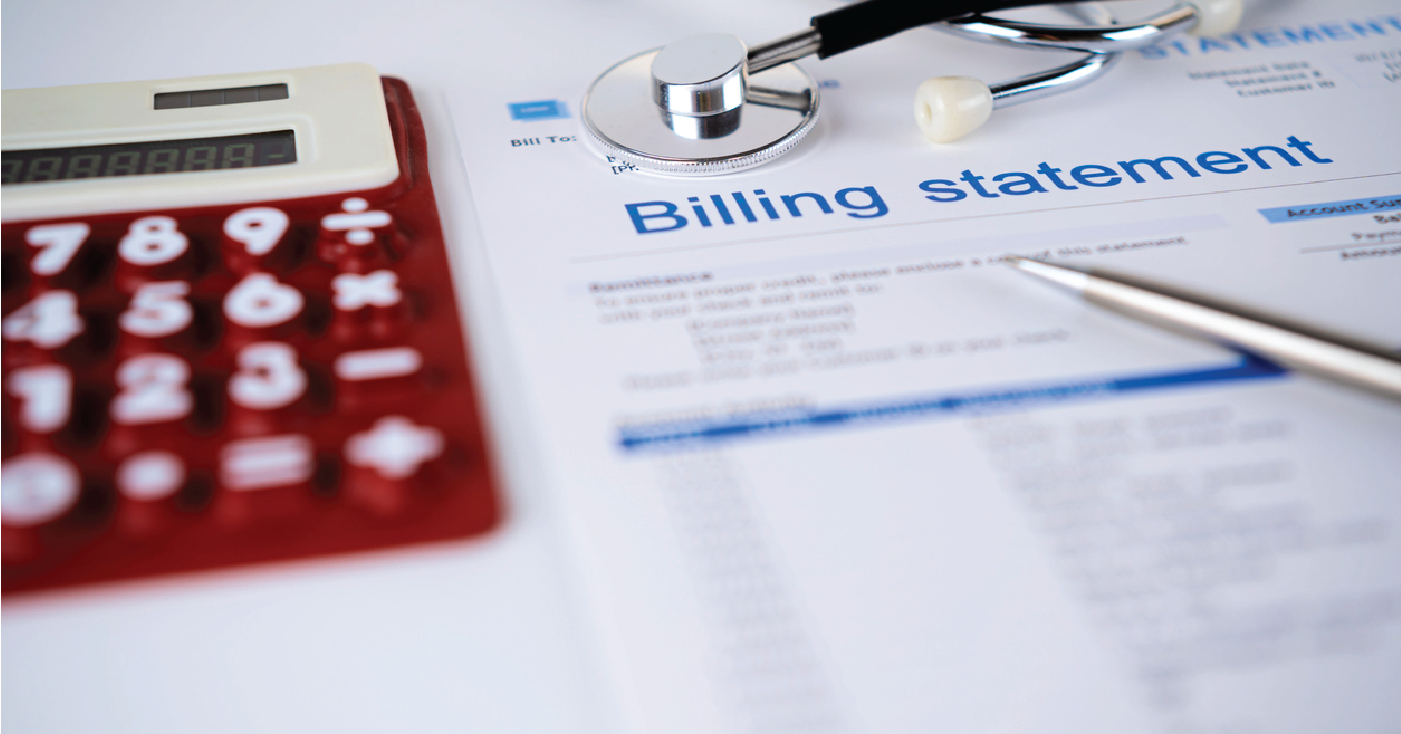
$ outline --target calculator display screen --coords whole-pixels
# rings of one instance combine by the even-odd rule
[[[3,151],[3,186],[68,180],[273,166],[295,163],[297,159],[294,132],[289,130],[242,135],[76,147]]]

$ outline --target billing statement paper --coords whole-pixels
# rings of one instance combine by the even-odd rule
[[[585,147],[578,98],[596,73],[561,51],[530,69],[482,79],[474,101],[452,109],[549,489],[620,732],[1353,732],[1401,732],[1401,408],[1105,314],[996,263],[1006,253],[1124,269],[1401,346],[1401,13],[1392,2],[1251,3],[1240,32],[1218,39],[1185,38],[1131,57],[1086,90],[997,112],[983,130],[943,147],[922,139],[910,114],[912,91],[927,76],[964,73],[995,81],[1062,62],[1064,55],[986,47],[921,29],[832,60],[804,62],[823,88],[820,128],[789,158],[736,176],[678,179],[642,174]],[[755,42],[798,26],[804,7],[726,3],[632,19],[588,40],[624,56],[694,31],[729,30]]]

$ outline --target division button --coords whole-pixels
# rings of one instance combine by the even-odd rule
[[[367,201],[359,197],[351,197],[343,200],[342,207],[344,213],[328,215],[322,219],[322,229],[333,232],[343,232],[345,241],[351,245],[362,246],[370,244],[376,238],[370,230],[387,226],[393,221],[388,212],[369,210]]]

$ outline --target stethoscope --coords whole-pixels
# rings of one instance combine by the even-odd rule
[[[812,18],[808,29],[750,48],[735,36],[715,33],[693,36],[630,57],[607,69],[591,86],[582,102],[582,117],[591,143],[602,152],[649,172],[686,176],[720,175],[759,166],[792,150],[813,129],[818,117],[819,93],[813,77],[792,62],[813,54],[822,59],[921,25],[975,41],[1083,53],[1077,60],[1045,71],[990,85],[969,77],[943,77],[927,80],[917,89],[914,106],[916,122],[925,135],[936,142],[954,141],[980,127],[994,110],[1080,88],[1109,70],[1124,52],[1142,48],[1187,31],[1212,36],[1232,30],[1241,16],[1241,0],[1186,0],[1150,18],[1131,24],[1118,24],[1106,8],[1092,3],[1060,6],[1082,24],[1069,26],[1018,22],[986,15],[990,12],[1039,4],[1045,0],[974,0],[958,3],[866,0]]]

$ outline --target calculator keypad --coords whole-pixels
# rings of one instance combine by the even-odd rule
[[[295,200],[168,211],[126,213],[4,225],[3,358],[3,583],[7,592],[467,537],[487,531],[499,520],[499,500],[489,462],[415,107],[403,82],[384,80],[400,160],[401,180],[382,189]]]

